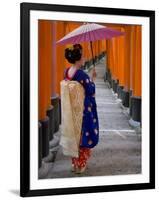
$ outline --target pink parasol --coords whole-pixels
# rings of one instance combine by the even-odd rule
[[[90,42],[91,46],[92,57],[93,57],[93,53],[92,42],[93,41],[104,39],[111,39],[111,38],[123,35],[124,33],[107,27],[105,26],[94,23],[86,23],[81,26],[75,29],[71,32],[66,35],[58,41],[55,43],[63,45],[68,43],[77,44],[83,42]],[[95,66],[94,62],[94,58],[93,61],[94,66]]]

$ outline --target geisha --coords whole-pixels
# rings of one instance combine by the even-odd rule
[[[90,158],[92,149],[98,144],[99,138],[99,124],[98,120],[97,107],[95,97],[95,83],[93,82],[96,75],[95,68],[92,73],[91,77],[81,69],[81,67],[84,63],[84,59],[82,51],[82,46],[79,44],[75,44],[65,49],[65,57],[68,61],[68,62],[72,64],[70,67],[65,70],[64,75],[64,80],[68,80],[77,81],[83,86],[84,90],[84,98],[83,107],[84,105],[82,120],[81,133],[79,145],[79,156],[77,157],[72,157],[72,171],[76,173],[83,173],[85,170],[87,166],[88,159]]]

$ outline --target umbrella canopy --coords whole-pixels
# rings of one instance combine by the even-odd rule
[[[71,43],[74,44],[76,44],[84,42],[90,42],[92,57],[94,67],[95,67],[95,63],[94,59],[92,42],[97,40],[106,39],[111,39],[111,38],[123,35],[124,33],[107,27],[99,24],[93,23],[85,23],[79,27],[75,29],[59,40],[55,43],[63,45]],[[95,76],[96,76],[96,72],[94,71]]]
[[[58,41],[57,40],[57,44],[61,44],[62,45],[70,43],[75,44],[79,43],[84,42],[94,41],[104,39],[111,39],[111,38],[119,36],[124,34],[125,33],[106,27],[98,24],[92,23],[86,23],[88,24],[83,24],[83,25],[77,28],[62,38]]]

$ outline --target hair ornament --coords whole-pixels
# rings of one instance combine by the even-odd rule
[[[69,50],[73,50],[74,48],[75,47],[71,44],[72,45],[67,45],[67,47]]]

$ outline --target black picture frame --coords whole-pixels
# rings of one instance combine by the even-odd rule
[[[21,25],[20,34],[20,52],[20,63],[21,69],[20,94],[21,92],[20,101],[21,101],[20,108],[21,112],[20,113],[20,130],[21,134],[20,141],[20,196],[25,197],[32,196],[55,195],[67,194],[86,193],[106,192],[111,191],[135,190],[146,189],[155,189],[155,11],[145,10],[117,9],[119,8],[90,7],[83,6],[61,5],[46,4],[26,3],[20,3],[20,27]],[[150,147],[150,161],[149,165],[150,169],[150,178],[149,183],[123,184],[124,185],[109,185],[85,187],[64,188],[54,189],[56,188],[48,189],[44,189],[30,190],[30,136],[29,134],[30,126],[29,118],[30,119],[30,66],[29,61],[30,57],[29,52],[30,54],[30,10],[49,11],[72,12],[83,13],[104,14],[145,17],[148,17],[150,21],[150,38],[149,36],[150,44],[150,76],[149,74],[150,82],[150,117],[149,115],[150,128],[149,133],[150,139],[149,143]]]

